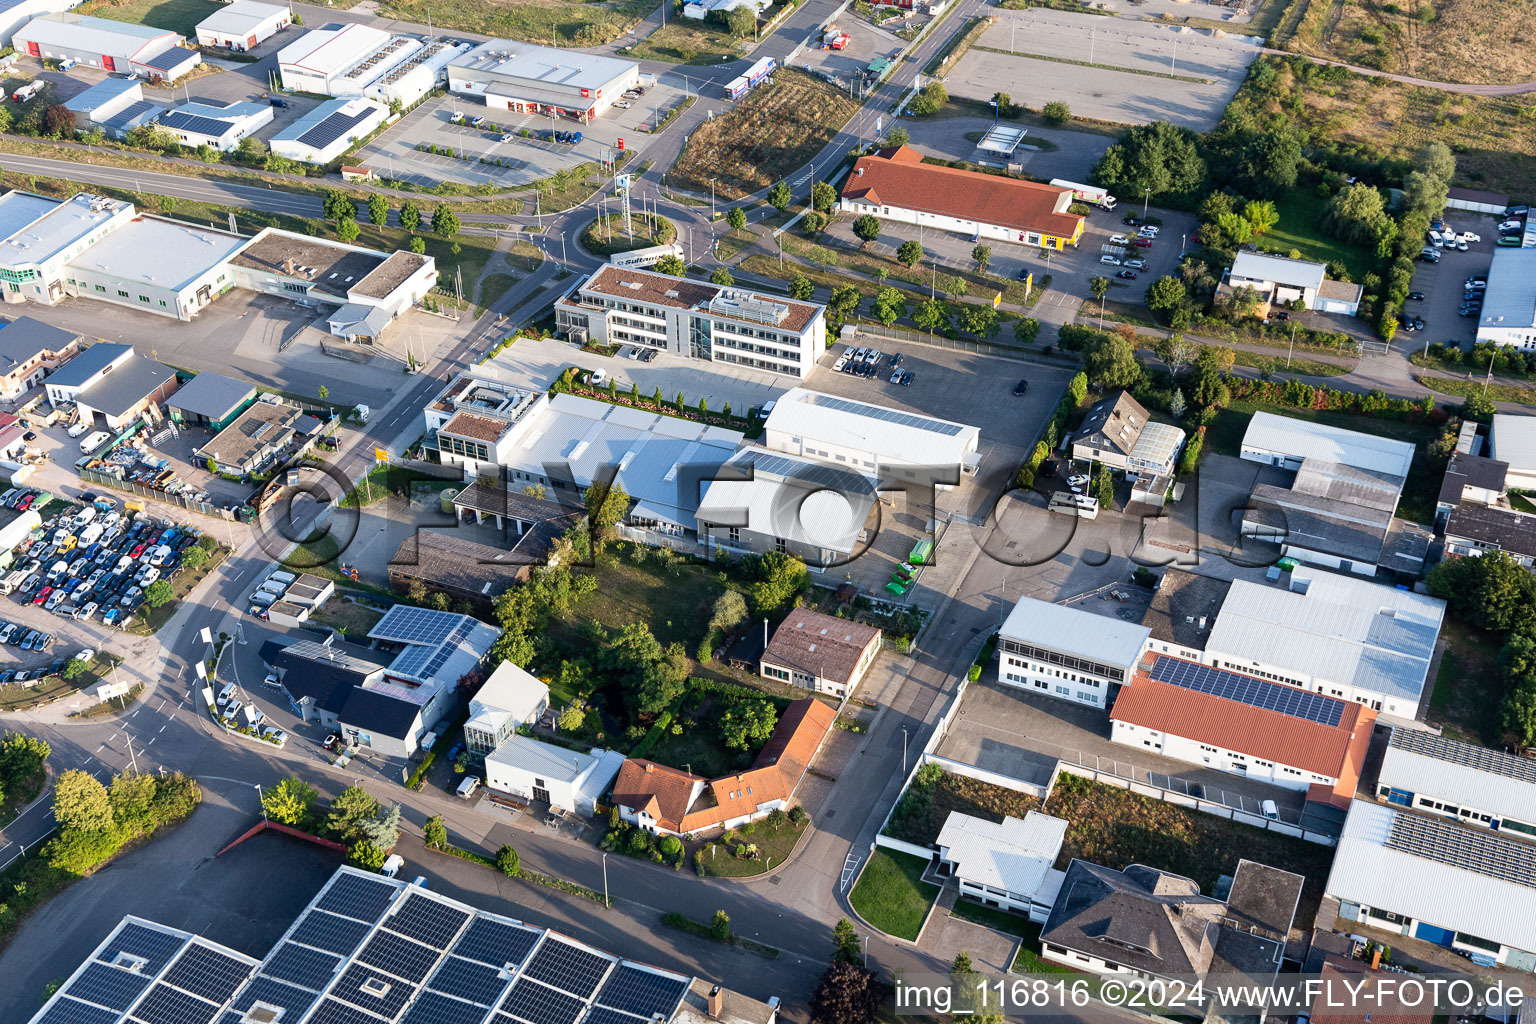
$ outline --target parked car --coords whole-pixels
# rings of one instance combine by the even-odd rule
[[[268,98],[270,106],[276,108],[289,108],[289,102],[285,99],[273,96],[269,96]]]
[[[1408,300],[1419,301],[1423,301],[1425,298],[1425,294],[1421,291],[1412,291],[1407,296]]]
[[[1014,387],[1012,392],[1014,396],[1022,396],[1027,392],[1030,382],[1026,379],[1020,379]]]
[[[1138,270],[1146,268],[1146,262],[1142,259],[1136,258],[1124,261],[1124,267]]]
[[[1130,243],[1130,238],[1123,234],[1114,234],[1109,238],[1109,243],[1115,245],[1125,245]]]
[[[1114,266],[1122,266],[1122,260],[1117,257],[1109,255],[1102,255],[1099,260],[1100,264]]]
[[[1133,280],[1137,279],[1138,275],[1134,270],[1120,270],[1115,273],[1116,278],[1127,280]]]

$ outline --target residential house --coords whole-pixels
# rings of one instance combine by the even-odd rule
[[[794,608],[779,625],[760,660],[760,672],[762,676],[842,699],[853,693],[881,650],[882,630],[804,608]]]
[[[75,114],[77,131],[85,133],[98,129],[110,138],[123,139],[135,128],[155,122],[165,110],[163,106],[144,99],[141,80],[135,77],[108,77],[65,101],[64,107]]]
[[[493,799],[500,799],[497,794],[505,794],[517,800],[547,804],[553,810],[571,810],[584,815],[594,815],[596,804],[611,787],[625,762],[624,754],[595,747],[586,754],[514,733],[484,757],[485,783]]]
[[[549,687],[529,673],[510,661],[503,661],[491,674],[471,698],[469,704],[469,718],[464,727],[465,746],[473,757],[484,757],[514,735],[520,727],[537,723],[548,707]]]
[[[80,351],[81,335],[39,321],[23,315],[4,325],[0,332],[0,399],[13,400],[37,385]]]
[[[306,417],[304,410],[284,403],[276,396],[268,395],[249,405],[226,427],[193,452],[198,458],[212,463],[218,472],[240,475],[264,472],[296,451],[307,449],[311,439],[300,433],[300,421]]]
[[[1022,819],[1005,815],[1001,823],[951,810],[935,842],[939,850],[939,871],[956,879],[960,895],[986,905],[1025,914],[1035,923],[1044,923],[1057,899],[1066,874],[1052,867],[1059,855],[1069,822],[1031,809]]]
[[[1079,461],[1101,464],[1124,473],[1136,483],[1132,499],[1161,506],[1169,489],[1179,453],[1185,440],[1184,432],[1173,425],[1152,421],[1146,409],[1124,390],[1105,397],[1090,408],[1072,441],[1072,459]]]

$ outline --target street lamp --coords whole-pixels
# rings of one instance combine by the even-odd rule
[[[715,197],[715,191],[716,179],[711,178],[711,197],[712,219],[717,215]]]
[[[602,855],[602,864],[604,883],[604,890],[605,910],[611,906],[609,898],[608,881],[606,869],[606,860],[608,855],[605,851]]]
[[[1145,221],[1147,217],[1150,195],[1150,187],[1144,187],[1144,210],[1143,221]]]

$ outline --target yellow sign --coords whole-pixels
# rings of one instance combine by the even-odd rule
[[[998,292],[994,297],[992,304],[994,309],[999,308],[1002,300],[1002,293]]]
[[[375,452],[376,462],[387,463],[391,460],[389,454],[385,449],[379,448],[375,448]]]

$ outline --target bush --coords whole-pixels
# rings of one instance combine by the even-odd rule
[[[520,873],[520,858],[516,850],[509,845],[504,844],[498,850],[495,856],[495,867],[508,877],[517,877]]]
[[[632,830],[628,838],[626,846],[627,852],[633,856],[644,856],[651,850],[651,838],[649,833],[642,829],[637,828]]]
[[[1042,114],[1047,123],[1057,127],[1064,124],[1071,119],[1070,107],[1063,101],[1053,101],[1046,104],[1042,110]]]
[[[717,910],[712,917],[710,928],[711,934],[717,941],[726,942],[731,942],[731,923],[729,915],[723,910]]]
[[[347,860],[351,865],[367,871],[378,871],[382,868],[387,856],[385,851],[380,849],[369,841],[363,840],[355,844],[349,851]]]

